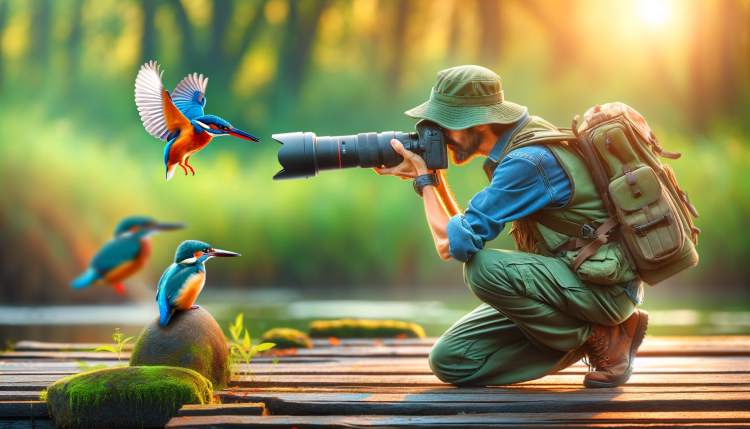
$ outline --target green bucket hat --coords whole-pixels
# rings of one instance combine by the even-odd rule
[[[468,65],[448,69],[438,72],[436,83],[432,89],[430,100],[404,113],[412,119],[426,119],[434,122],[447,129],[456,130],[464,129],[477,125],[494,123],[505,124],[513,123],[520,119],[527,111],[526,107],[504,100],[500,77],[492,71],[482,67],[473,65]]]

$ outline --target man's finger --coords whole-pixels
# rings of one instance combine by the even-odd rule
[[[379,175],[386,175],[390,174],[394,171],[396,167],[382,168],[374,167],[373,170]]]
[[[404,157],[410,157],[414,154],[413,153],[405,149],[402,143],[396,139],[392,139],[391,144],[395,151]]]

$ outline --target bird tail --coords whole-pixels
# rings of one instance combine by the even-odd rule
[[[161,295],[158,300],[159,309],[160,313],[160,326],[166,326],[170,320],[173,313],[173,309],[169,306],[169,300],[165,295]]]
[[[98,280],[100,279],[100,275],[95,269],[89,268],[88,270],[78,277],[71,282],[71,286],[75,289],[80,289],[88,287],[94,284]]]
[[[175,137],[166,144],[164,150],[164,161],[166,169],[166,178],[168,182],[174,174],[176,165],[169,166],[169,162],[171,148],[177,138]]]

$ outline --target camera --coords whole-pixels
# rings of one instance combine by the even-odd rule
[[[320,171],[337,170],[352,168],[393,167],[403,162],[403,157],[392,148],[390,141],[395,139],[401,142],[405,148],[423,158],[429,170],[448,168],[447,148],[443,129],[433,121],[421,120],[416,125],[416,132],[403,132],[361,133],[356,135],[316,137],[312,132],[298,132],[272,135],[273,139],[282,144],[278,154],[278,160],[283,169],[274,175],[273,180],[285,180],[316,177]]]

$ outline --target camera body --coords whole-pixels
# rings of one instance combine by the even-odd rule
[[[403,157],[394,151],[390,143],[393,138],[400,141],[405,148],[424,159],[428,169],[448,169],[447,146],[445,140],[444,130],[434,122],[422,120],[416,124],[416,132],[403,132],[363,133],[355,135],[317,137],[314,133],[306,132],[275,134],[273,138],[282,145],[278,153],[278,160],[283,169],[274,176],[273,180],[285,180],[315,177],[321,171],[354,168],[393,167],[403,162]]]

